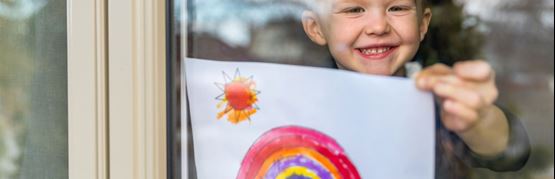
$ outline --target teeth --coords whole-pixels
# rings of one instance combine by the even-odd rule
[[[381,48],[377,48],[365,49],[361,49],[361,52],[366,55],[370,55],[379,54],[383,53],[389,50],[391,48],[389,47],[385,47]]]

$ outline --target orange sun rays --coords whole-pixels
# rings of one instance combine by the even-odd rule
[[[223,107],[222,111],[218,112],[217,119],[221,119],[222,117],[227,116],[227,120],[233,124],[237,124],[248,119],[250,122],[250,116],[256,113],[259,108],[256,104],[257,100],[258,100],[257,95],[261,93],[255,89],[256,85],[253,79],[253,75],[247,78],[242,76],[237,68],[234,75],[232,79],[224,72],[222,72],[224,80],[224,83],[215,83],[216,85],[223,93],[216,97],[216,101],[217,100],[221,101],[217,104],[217,108],[220,109]]]

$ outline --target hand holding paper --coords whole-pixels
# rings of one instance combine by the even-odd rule
[[[441,102],[441,119],[446,128],[458,134],[469,146],[476,153],[488,156],[494,156],[506,149],[508,142],[508,124],[506,118],[502,112],[493,104],[499,95],[495,83],[494,76],[494,72],[490,66],[485,61],[468,61],[458,63],[452,68],[442,64],[437,64],[425,69],[416,76],[416,83],[418,88],[431,91],[439,97]]]

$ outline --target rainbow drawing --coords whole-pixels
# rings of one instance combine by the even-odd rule
[[[254,144],[249,150],[243,160],[241,166],[237,179],[360,179],[358,171],[345,154],[343,150],[334,139],[322,133],[315,130],[297,126],[286,126],[273,129],[263,134]]]

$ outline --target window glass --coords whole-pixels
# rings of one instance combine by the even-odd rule
[[[0,159],[0,178],[68,178],[67,113],[67,61],[66,4],[66,0],[0,0]]]
[[[311,42],[305,34],[300,23],[301,15],[304,5],[297,2],[259,1],[237,0],[231,1],[210,0],[206,1],[189,1],[189,18],[186,26],[189,30],[188,43],[188,57],[222,60],[228,60],[259,61],[275,63],[330,67],[332,62],[326,49]]]
[[[425,68],[435,63],[441,63],[452,65],[462,60],[483,59],[495,69],[496,83],[500,93],[497,104],[516,116],[523,124],[528,133],[531,144],[531,155],[525,166],[517,172],[495,172],[491,170],[473,168],[465,173],[473,178],[553,178],[553,128],[554,106],[553,39],[554,29],[553,10],[554,4],[552,0],[509,1],[452,0],[444,1],[430,0],[425,2],[433,14],[428,33],[413,60]],[[188,57],[228,61],[250,61],[336,68],[327,47],[316,45],[306,35],[301,24],[302,11],[307,7],[304,0],[277,1],[263,0],[170,0],[172,7],[170,38],[172,50],[170,63],[176,66],[173,78],[175,90],[179,91],[181,71],[178,67]],[[188,121],[177,116],[169,121],[176,126],[169,138],[173,140],[170,148],[175,152],[169,155],[181,155],[178,137],[180,123]],[[173,172],[188,172],[190,177],[194,178],[194,161],[189,156],[189,161],[174,161]],[[189,162],[188,171],[181,171],[178,165],[182,162]],[[172,109],[179,111],[180,107],[172,106]],[[170,157],[172,161],[181,157]],[[171,94],[179,95],[177,91]]]

